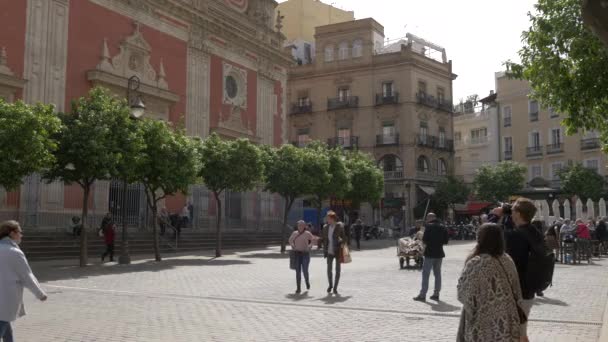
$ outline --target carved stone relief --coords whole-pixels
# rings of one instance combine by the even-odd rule
[[[247,71],[228,63],[223,63],[223,103],[235,106],[243,109],[247,109]]]
[[[3,46],[0,49],[0,98],[1,98],[8,102],[13,102],[15,98],[15,94],[18,89],[22,89],[26,82],[26,81],[20,78],[16,77],[13,72],[8,65],[8,55],[6,50]]]

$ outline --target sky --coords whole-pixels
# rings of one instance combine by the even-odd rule
[[[371,17],[384,26],[386,38],[392,40],[404,37],[409,32],[445,48],[448,59],[452,60],[454,73],[458,75],[454,83],[454,104],[472,94],[477,94],[483,98],[495,89],[494,72],[505,70],[502,63],[508,60],[519,61],[517,53],[521,46],[521,33],[529,27],[528,12],[533,11],[536,0],[465,0],[461,1],[449,0],[321,0],[323,2],[345,10],[354,11],[356,20]],[[286,0],[278,0],[279,3]]]

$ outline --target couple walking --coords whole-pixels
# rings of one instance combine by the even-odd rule
[[[341,272],[341,265],[342,249],[346,239],[344,226],[342,222],[338,222],[336,212],[330,211],[326,215],[327,223],[323,228],[320,240],[323,244],[324,256],[327,262],[327,270],[328,284],[327,293],[332,293],[338,295],[338,288]],[[298,221],[298,230],[292,233],[289,242],[295,252],[296,260],[296,281],[297,285],[296,294],[301,293],[301,277],[303,272],[307,290],[310,289],[309,269],[310,259],[310,251],[314,241],[316,239],[310,232],[306,230],[307,226],[304,221]],[[335,279],[333,274],[334,262],[335,264]]]

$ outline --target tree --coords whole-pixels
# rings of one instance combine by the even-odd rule
[[[212,192],[216,201],[217,210],[216,231],[216,257],[220,257],[222,247],[221,220],[222,204],[220,196],[225,190],[236,191],[245,191],[253,189],[262,179],[263,173],[263,161],[260,150],[246,139],[240,139],[232,141],[228,141],[222,140],[217,134],[213,134],[202,143],[200,156],[202,160],[202,165],[199,174],[203,179],[206,185]]]
[[[286,249],[286,240],[287,218],[294,202],[297,198],[310,193],[313,184],[317,175],[317,171],[309,166],[315,163],[315,156],[307,150],[294,147],[293,145],[284,145],[277,149],[266,147],[263,149],[265,153],[265,190],[278,194],[283,198],[285,203],[281,239],[281,253],[284,253]]]
[[[93,183],[97,180],[106,180],[119,173],[119,165],[125,157],[124,153],[133,149],[124,146],[125,143],[136,141],[137,129],[131,127],[136,124],[130,118],[130,111],[125,100],[116,98],[106,89],[97,87],[91,90],[87,96],[72,102],[72,114],[60,114],[63,128],[57,136],[58,148],[55,154],[56,162],[43,176],[48,180],[61,180],[68,184],[76,183],[83,189],[82,210],[82,222],[84,229],[80,237],[80,267],[86,266],[88,257],[86,228],[88,211],[88,201]]]
[[[57,147],[57,141],[53,138],[61,130],[61,123],[52,106],[39,104],[31,106],[20,101],[10,104],[0,98],[0,155],[4,156],[0,167],[0,186],[10,191],[21,185],[23,178],[32,173],[40,171],[51,166],[54,161],[53,153]]]
[[[382,170],[379,169],[374,160],[367,155],[357,151],[351,153],[347,153],[345,163],[348,171],[349,181],[350,185],[347,190],[343,195],[344,199],[351,201],[353,208],[359,208],[360,204],[365,202],[369,203],[373,206],[378,203],[384,191],[384,176]]]
[[[317,210],[317,216],[319,224],[319,228],[321,228],[321,216],[322,202],[332,196],[339,198],[343,198],[344,194],[348,191],[350,186],[348,172],[345,163],[345,158],[341,151],[336,149],[328,149],[327,144],[316,141],[307,145],[305,149],[314,155],[314,164],[308,165],[315,171],[317,176],[311,186],[310,193],[313,197]]]
[[[536,99],[543,105],[561,113],[568,113],[563,122],[569,135],[575,133],[578,129],[591,130],[597,129],[601,134],[604,145],[608,144],[608,50],[583,22],[581,15],[581,0],[539,0],[536,6],[536,13],[529,15],[531,22],[530,29],[522,33],[523,46],[519,53],[521,64],[506,62],[509,73],[514,77],[529,80],[532,88],[532,97]]]
[[[584,167],[580,164],[575,164],[575,165],[567,167],[559,171],[559,176],[562,183],[562,190],[569,195],[575,195],[582,198],[584,200],[590,198],[594,201],[598,201],[604,193],[604,188],[605,182],[602,176],[600,175],[594,170]]]
[[[512,195],[521,190],[524,186],[526,170],[525,166],[515,162],[506,161],[495,165],[484,165],[479,168],[473,182],[474,190],[478,198],[482,200],[494,202],[502,201],[506,201],[510,195]]]
[[[200,167],[200,159],[198,152],[200,145],[199,141],[186,136],[182,130],[173,130],[167,122],[150,119],[141,121],[140,132],[145,144],[137,164],[136,171],[137,179],[144,187],[148,206],[151,210],[154,218],[152,223],[153,227],[155,261],[161,261],[156,223],[158,211],[158,202],[163,199],[179,192],[184,193],[188,192],[188,186],[195,183]]]
[[[454,205],[458,203],[463,203],[467,201],[470,191],[466,184],[461,180],[453,176],[449,176],[442,181],[437,185],[435,195],[434,193],[434,198],[440,207],[443,209],[449,208],[454,209]]]

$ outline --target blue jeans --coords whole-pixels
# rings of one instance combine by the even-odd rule
[[[13,336],[12,329],[10,323],[11,322],[0,321],[0,339],[4,342],[13,342]]]
[[[432,268],[435,281],[434,294],[439,295],[441,288],[441,270],[442,258],[432,258],[424,257],[422,272],[422,286],[420,296],[425,297],[428,291],[430,274]]]
[[[306,284],[309,284],[309,272],[310,254],[307,252],[296,252],[296,276],[297,288],[300,289],[301,285],[301,273],[303,273]]]

